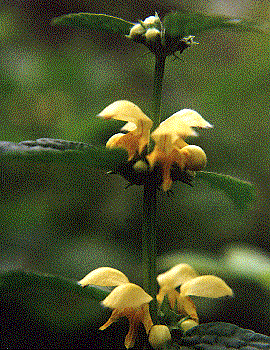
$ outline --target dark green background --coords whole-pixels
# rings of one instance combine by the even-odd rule
[[[205,307],[201,301],[201,321],[225,320],[269,335],[269,37],[265,34],[269,21],[269,4],[266,1],[226,2],[218,7],[218,3],[201,1],[196,9],[204,12],[243,16],[257,20],[264,30],[261,35],[258,32],[236,32],[231,30],[215,30],[195,37],[200,44],[184,52],[180,60],[167,59],[162,112],[165,118],[184,107],[196,110],[215,127],[212,130],[200,130],[200,137],[193,140],[208,153],[208,171],[222,172],[255,183],[259,196],[253,206],[243,211],[221,192],[199,183],[193,189],[183,184],[173,184],[174,195],[169,197],[161,191],[158,199],[158,251],[160,268],[164,269],[170,265],[162,257],[168,253],[186,254],[173,262],[192,262],[199,272],[222,275],[235,291],[235,299],[222,302],[224,309],[209,301]],[[106,122],[94,118],[104,107],[118,99],[127,99],[139,105],[148,116],[151,116],[151,88],[153,83],[153,55],[145,55],[147,48],[120,37],[96,31],[51,27],[51,18],[70,12],[108,13],[135,22],[157,12],[162,16],[171,10],[182,9],[178,2],[114,1],[114,5],[90,1],[3,1],[0,9],[0,139],[16,142],[40,137],[63,138],[103,145],[112,134],[118,132],[119,124]],[[101,169],[92,169],[80,163],[67,166],[57,164],[1,164],[1,270],[20,269],[55,274],[77,281],[94,268],[110,266],[125,272],[131,281],[141,284],[141,213],[142,187],[133,186],[125,190],[126,180],[114,175],[108,175]],[[79,340],[88,342],[97,337],[100,346],[101,336],[94,331],[106,318],[101,307],[96,326],[79,323],[69,328],[63,316],[63,326],[52,324],[46,318],[46,311],[35,321],[31,307],[21,308],[19,297],[4,304],[8,330],[20,326],[35,330],[27,339],[33,348],[38,335],[45,331],[46,346],[58,344],[56,334],[64,329],[71,347],[79,347]],[[252,249],[249,257],[231,270],[223,269],[224,257],[229,254],[229,246]],[[194,263],[194,253],[215,259],[216,265],[202,263],[201,257]],[[183,2],[183,9],[195,9],[189,1]],[[83,327],[79,337],[78,324]]]

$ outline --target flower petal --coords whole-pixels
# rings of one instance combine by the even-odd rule
[[[151,125],[149,129],[150,130],[152,123],[151,119],[148,118],[137,105],[129,101],[125,100],[118,100],[120,101],[116,101],[108,106],[97,115],[105,119],[113,119],[125,121],[130,122],[132,122],[137,125],[137,120],[141,120]]]
[[[119,133],[114,135],[107,141],[106,146],[108,148],[116,148],[114,147],[122,148],[126,150],[127,150],[129,156],[128,160],[130,161],[136,154],[137,152],[140,154],[148,143],[148,138],[143,137],[143,136],[132,131],[127,134]]]
[[[89,285],[108,286],[117,286],[129,282],[128,278],[120,271],[117,270],[109,267],[102,267],[92,271],[88,274],[81,280],[78,282],[83,286]]]
[[[214,127],[204,119],[203,119],[201,115],[195,111],[190,109],[183,109],[173,114],[170,118],[176,118],[180,120],[187,125],[191,127],[196,127],[207,128]]]
[[[135,123],[131,122],[129,122],[125,124],[121,129],[121,131],[129,132],[132,131],[136,130],[137,127]]]
[[[221,278],[211,275],[205,275],[203,276],[197,277],[183,284],[180,289],[180,295],[185,296],[191,295],[212,298],[217,298],[225,296],[232,296],[233,294],[232,290]]]
[[[113,309],[118,308],[116,309],[131,308],[136,308],[142,305],[142,304],[149,303],[153,298],[148,294],[139,286],[135,284],[131,283],[126,283],[117,287],[103,300],[102,304],[106,307],[112,308]]]
[[[170,269],[162,274],[158,275],[157,280],[161,288],[166,286],[168,288],[173,289],[190,280],[198,276],[198,275],[194,269],[189,265],[184,263],[175,266]]]
[[[160,124],[156,130],[151,134],[152,139],[157,143],[160,142],[160,138],[163,136],[170,136],[173,138],[169,141],[167,142],[174,143],[179,137],[184,138],[185,138],[189,136],[197,136],[197,133],[187,124],[179,118],[174,116],[171,116]]]
[[[197,314],[196,307],[192,300],[187,296],[182,296],[180,293],[178,301],[178,309],[185,314],[190,316],[191,318],[197,322],[199,322],[198,316]]]

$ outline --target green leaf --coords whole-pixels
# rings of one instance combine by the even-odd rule
[[[95,286],[89,286],[85,288],[81,287],[77,282],[55,276],[23,271],[10,271],[0,274],[0,289],[2,297],[2,302],[8,302],[12,300],[18,303],[31,314],[38,318],[65,328],[71,328],[88,320],[93,320],[101,317],[102,308],[99,304],[110,292],[108,289]]]
[[[165,30],[166,36],[182,38],[191,35],[196,35],[204,31],[218,28],[222,28],[247,29],[255,28],[254,24],[245,20],[240,20],[229,18],[222,16],[212,16],[196,13],[186,13],[174,12],[176,13],[171,13],[164,17],[163,22]]]
[[[0,158],[2,162],[17,164],[32,164],[36,162],[41,162],[49,164],[59,164],[63,163],[72,164],[81,164],[98,168],[113,170],[122,164],[126,163],[128,158],[126,150],[120,149],[114,149],[112,150],[105,147],[98,147],[85,143],[62,140],[58,139],[40,139],[33,141],[24,141],[17,144],[10,142],[0,142]]]
[[[254,186],[249,182],[238,179],[228,175],[220,174],[209,172],[200,171],[196,173],[195,182],[197,178],[198,179],[208,182],[212,188],[218,189],[224,192],[228,197],[232,199],[236,206],[240,208],[245,208],[252,202],[256,199],[256,191]]]
[[[53,25],[65,25],[75,27],[82,27],[97,30],[103,30],[124,35],[128,35],[130,31],[130,28],[135,24],[116,17],[103,14],[80,13],[74,14],[69,14],[58,17],[53,19],[52,22]]]
[[[243,349],[255,350],[258,349],[270,349],[270,337],[256,333],[250,330],[243,329],[233,324],[221,322],[212,322],[210,323],[202,324],[187,331],[183,338],[181,330],[173,329],[172,331],[172,338],[173,342],[171,347],[168,349],[174,349],[193,350],[197,349],[206,350],[210,350]]]

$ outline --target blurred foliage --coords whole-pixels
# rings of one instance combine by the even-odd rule
[[[179,182],[173,186],[173,196],[159,193],[158,238],[160,256],[173,251],[182,252],[187,251],[195,258],[210,252],[216,259],[227,244],[238,243],[260,248],[265,256],[269,256],[270,235],[269,160],[269,38],[262,32],[236,32],[229,29],[219,29],[196,36],[197,46],[185,51],[180,60],[168,59],[164,82],[163,114],[164,118],[183,108],[193,108],[216,127],[212,130],[200,131],[200,138],[189,140],[204,148],[208,158],[207,170],[238,177],[254,184],[258,190],[258,199],[253,207],[241,210],[221,191],[200,183],[192,188]],[[171,10],[180,7],[177,2],[124,2],[107,3],[52,1],[50,6],[32,1],[22,2],[5,1],[0,10],[0,92],[1,140],[16,142],[44,137],[65,139],[103,145],[112,134],[117,132],[123,124],[116,122],[106,122],[94,117],[105,107],[115,100],[127,99],[139,105],[147,115],[151,116],[151,96],[153,60],[145,48],[118,37],[82,29],[74,30],[50,26],[51,19],[65,13],[84,12],[107,13],[133,22],[158,12],[161,17]],[[116,175],[108,175],[103,171],[75,162],[71,164],[55,163],[48,165],[36,162],[23,165],[13,161],[8,164],[1,162],[1,258],[0,265],[2,272],[20,268],[58,275],[77,280],[93,269],[102,266],[109,266],[120,269],[135,283],[141,283],[140,267],[141,213],[142,187],[133,186],[125,190],[126,181]],[[269,290],[256,279],[247,278],[238,265],[239,276],[234,274],[226,281],[232,284],[236,297],[226,310],[217,314],[214,307],[206,307],[202,321],[228,321],[257,332],[267,333],[269,316]],[[90,333],[80,328],[69,333],[36,324],[33,315],[15,299],[4,305],[5,312],[12,310],[12,318],[6,320],[7,328],[17,327],[18,335],[13,344],[36,342],[36,347],[50,348],[50,340],[59,337],[59,347],[65,347],[68,340],[72,347],[79,347],[82,339],[92,342],[95,337],[96,349],[107,342],[107,347],[117,327],[113,326],[102,338],[93,328]],[[211,274],[220,274],[220,264],[211,265]],[[32,328],[26,328],[21,319],[28,320]],[[261,19],[265,22],[267,9],[263,9]],[[189,1],[184,1],[183,7],[195,6]]]

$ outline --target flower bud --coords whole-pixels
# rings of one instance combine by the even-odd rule
[[[184,333],[188,331],[190,329],[196,326],[198,326],[198,323],[195,321],[191,319],[187,319],[189,320],[186,320],[182,322],[181,323],[181,327]]]
[[[138,172],[147,172],[149,170],[149,166],[148,165],[145,161],[140,160],[138,161],[133,165],[133,169]]]
[[[137,23],[139,24],[135,24],[130,30],[129,36],[128,34],[127,36],[128,38],[133,39],[139,36],[144,34],[145,33],[145,29],[142,25],[141,23]]]
[[[161,37],[161,33],[158,29],[154,28],[151,28],[147,29],[147,30],[145,34],[146,41],[151,42],[149,41],[154,41],[158,38]]]
[[[195,171],[199,171],[205,168],[207,160],[206,155],[202,148],[198,146],[194,145],[189,145],[184,147],[183,147],[180,152],[186,156],[186,161],[185,165],[187,170]]]
[[[149,28],[150,27],[159,27],[161,26],[161,22],[159,17],[157,13],[155,13],[155,16],[150,16],[146,18],[143,22],[144,26]]]
[[[171,335],[168,327],[164,325],[155,325],[150,329],[149,336],[149,342],[151,346],[155,349],[162,349],[165,345],[167,342],[171,340]]]

